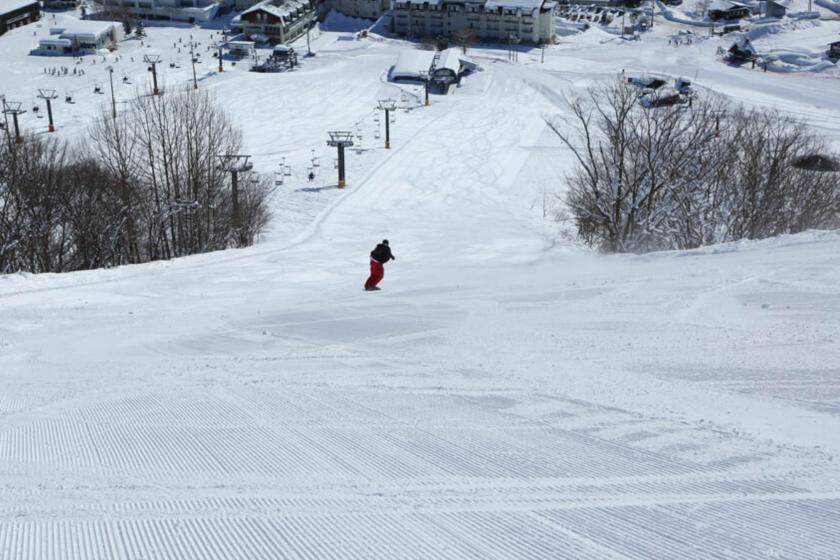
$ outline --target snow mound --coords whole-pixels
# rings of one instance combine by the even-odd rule
[[[767,64],[767,70],[777,72],[804,72],[821,73],[834,71],[838,70],[837,65],[824,57],[824,53],[819,53],[803,50],[773,50],[764,55],[763,59]]]

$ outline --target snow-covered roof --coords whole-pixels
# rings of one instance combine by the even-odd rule
[[[431,6],[439,6],[443,4],[443,0],[402,0],[409,4],[422,5],[427,3]]]
[[[4,14],[26,7],[30,6],[33,4],[38,4],[38,0],[0,0],[0,14]]]
[[[512,10],[519,9],[523,11],[532,11],[541,7],[543,3],[543,0],[487,0],[485,7],[486,10],[494,10],[500,8]]]
[[[411,78],[415,79],[424,78],[429,71],[435,54],[435,51],[415,50],[407,50],[400,53],[398,59],[391,72],[391,78]]]
[[[39,40],[39,45],[50,45],[68,47],[72,45],[72,43],[69,39],[55,38],[44,38]]]
[[[446,49],[440,53],[440,56],[435,65],[435,69],[447,69],[451,70],[456,74],[460,73],[461,65],[461,57],[459,51],[456,49]]]
[[[268,0],[255,5],[241,13],[240,17],[244,15],[260,11],[264,11],[277,17],[285,22],[286,18],[299,10],[308,8],[309,2],[305,0]]]
[[[121,24],[111,21],[85,20],[78,20],[60,28],[52,28],[50,33],[56,32],[60,33],[61,37],[67,37],[81,35],[88,35],[97,36],[109,32]]]
[[[729,0],[714,0],[709,6],[708,10],[717,10],[726,11],[737,8],[747,8],[747,6],[743,4]]]

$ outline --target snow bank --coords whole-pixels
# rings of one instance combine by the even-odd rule
[[[840,1],[836,0],[815,0],[815,3],[819,6],[836,14],[840,14]]]
[[[707,28],[716,26],[714,22],[702,21],[702,20],[691,17],[682,11],[658,2],[660,14],[671,22]]]
[[[762,60],[767,63],[767,69],[770,71],[783,73],[792,72],[803,72],[820,73],[833,72],[838,70],[838,66],[834,63],[825,58],[825,53],[814,52],[803,50],[771,50],[762,56]]]

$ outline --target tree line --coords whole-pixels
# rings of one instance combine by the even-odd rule
[[[825,140],[802,122],[773,110],[748,109],[712,94],[695,96],[690,104],[645,109],[639,101],[638,88],[621,80],[591,88],[585,95],[569,101],[570,115],[550,118],[546,121],[574,156],[575,165],[566,178],[568,189],[564,199],[581,240],[610,252],[642,252],[655,250],[684,249],[742,239],[757,239],[812,229],[840,227],[840,178],[837,155],[831,152]]]
[[[236,214],[230,174],[220,166],[219,154],[239,154],[242,134],[209,93],[191,90],[180,93],[136,98],[115,119],[107,109],[97,117],[85,136],[72,141],[43,135],[24,136],[20,144],[7,134],[0,144],[0,272],[61,272],[138,263],[251,244],[268,223],[267,199],[271,189],[270,181],[249,170],[239,174]]]

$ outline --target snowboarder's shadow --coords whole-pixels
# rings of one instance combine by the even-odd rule
[[[296,189],[295,192],[319,192],[327,190],[337,189],[338,187],[335,185],[328,185],[330,186],[310,187],[305,187]]]

